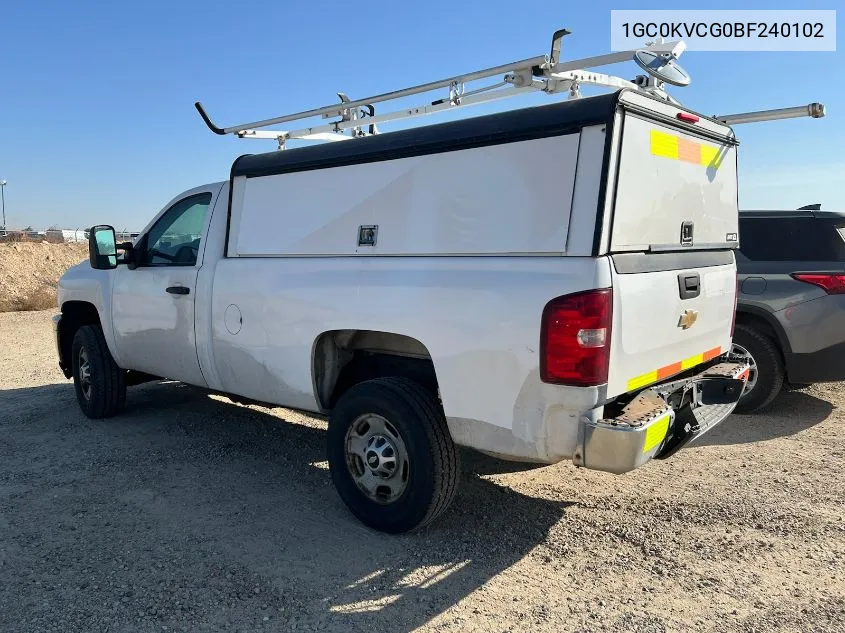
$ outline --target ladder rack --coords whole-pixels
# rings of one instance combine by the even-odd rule
[[[279,149],[285,149],[287,140],[338,141],[378,134],[379,123],[402,120],[536,92],[551,94],[568,93],[570,99],[581,98],[580,85],[585,84],[614,89],[628,88],[642,91],[680,106],[667,92],[658,74],[647,68],[648,75],[640,75],[631,80],[595,72],[590,69],[633,60],[635,55],[646,51],[655,54],[664,64],[673,64],[687,48],[683,41],[650,43],[641,48],[563,62],[560,58],[563,38],[571,32],[562,28],[554,33],[549,54],[517,61],[361,99],[351,100],[343,93],[338,93],[340,103],[257,121],[222,127],[216,126],[199,101],[194,105],[211,132],[221,135],[233,134],[241,138],[269,139],[277,141]],[[801,116],[820,117],[826,115],[822,104],[811,104],[806,106],[715,117],[729,124],[735,124]],[[448,89],[448,96],[415,106],[376,115],[373,105],[441,89]],[[290,130],[268,130],[263,128],[316,117],[340,119],[324,124]],[[466,90],[466,83],[500,76],[498,82],[470,90]]]

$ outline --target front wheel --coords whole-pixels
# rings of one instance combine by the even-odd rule
[[[74,337],[72,347],[72,368],[74,385],[79,406],[87,417],[95,419],[111,417],[117,414],[124,408],[126,392],[125,372],[117,366],[109,351],[100,326],[88,325],[79,328]]]
[[[456,491],[459,475],[458,451],[451,438],[441,406],[435,397],[419,384],[406,379],[390,377],[367,381],[354,386],[341,397],[330,417],[327,436],[328,461],[333,482],[341,498],[360,521],[377,530],[389,533],[400,533],[424,526],[438,517],[450,504]]]

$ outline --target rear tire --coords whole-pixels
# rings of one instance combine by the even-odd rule
[[[72,368],[74,385],[78,402],[83,413],[89,418],[96,419],[111,417],[122,411],[125,405],[126,389],[125,372],[117,366],[108,349],[102,330],[99,326],[90,325],[79,327],[74,337],[72,347]]]
[[[388,377],[366,381],[352,387],[340,398],[330,417],[327,435],[327,453],[332,480],[341,498],[360,521],[372,528],[386,533],[400,533],[423,527],[442,514],[454,498],[459,478],[459,453],[450,436],[442,408],[435,396],[419,384],[403,378]]]
[[[755,328],[745,325],[737,325],[733,339],[734,346],[733,353],[742,355],[747,354],[753,362],[752,370],[756,364],[756,380],[753,374],[735,409],[736,413],[750,413],[755,412],[769,405],[780,392],[783,386],[785,373],[781,353],[775,342]]]

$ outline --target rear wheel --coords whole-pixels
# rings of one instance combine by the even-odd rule
[[[732,356],[747,361],[750,366],[749,377],[744,391],[735,409],[736,413],[752,413],[768,405],[780,392],[784,383],[784,368],[780,351],[774,341],[760,331],[745,325],[737,325],[733,339]]]
[[[360,521],[377,530],[390,533],[401,533],[424,526],[438,517],[450,504],[457,488],[459,474],[458,451],[451,438],[441,406],[433,394],[415,382],[400,378],[380,378],[361,383],[353,387],[340,398],[330,417],[327,436],[328,461],[333,482],[341,498]]]
[[[93,325],[79,327],[74,337],[72,347],[72,368],[75,391],[80,408],[87,417],[96,419],[114,416],[124,408],[126,392],[125,372],[118,367],[110,354],[100,327]]]

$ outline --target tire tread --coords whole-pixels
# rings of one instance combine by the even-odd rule
[[[376,379],[372,382],[380,383],[405,398],[422,412],[428,423],[425,428],[434,451],[435,465],[435,493],[428,511],[422,521],[418,524],[417,529],[427,525],[436,519],[449,507],[457,491],[460,475],[459,453],[451,437],[442,407],[423,386],[408,379],[388,377]]]
[[[90,418],[106,418],[115,416],[123,410],[125,406],[126,391],[125,372],[117,366],[109,351],[101,327],[94,325],[81,326],[74,337],[89,350],[89,363],[93,364],[95,369],[99,369],[103,380],[103,389],[102,398],[97,398],[95,402],[89,402],[87,409],[83,406],[83,410]],[[76,361],[76,345],[74,345],[74,364]]]
[[[758,382],[744,404],[742,398],[735,409],[737,413],[750,413],[758,411],[768,406],[782,390],[785,379],[784,364],[779,350],[774,341],[753,327],[741,324],[736,324],[736,331],[749,339],[749,343],[759,348],[760,353],[749,351],[754,357],[757,364]],[[761,370],[765,366],[766,374],[772,380],[761,381],[762,375]],[[735,341],[745,347],[741,341]]]

